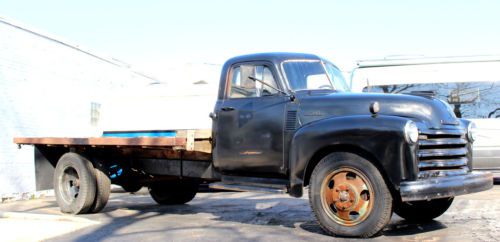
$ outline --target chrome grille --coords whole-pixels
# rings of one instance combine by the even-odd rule
[[[419,138],[418,164],[419,172],[418,178],[424,178],[446,176],[463,175],[469,172],[467,155],[468,155],[467,141],[465,132],[461,130],[429,130],[420,133]]]

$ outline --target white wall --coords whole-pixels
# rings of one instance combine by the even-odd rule
[[[163,71],[156,74],[163,77],[162,82],[131,89],[125,89],[110,96],[103,102],[102,107],[100,127],[105,131],[169,130],[176,129],[212,129],[212,121],[209,117],[209,113],[213,111],[217,97],[221,69],[220,65],[197,63],[188,63],[176,68],[169,66],[170,70]]]
[[[33,148],[28,145],[19,150],[13,143],[13,137],[26,136],[81,136],[98,135],[96,128],[92,126],[90,120],[91,102],[100,102],[110,93],[118,89],[135,85],[143,85],[153,81],[142,75],[137,74],[127,67],[110,59],[100,57],[49,37],[26,29],[15,23],[0,18],[0,195],[14,193],[35,191]]]

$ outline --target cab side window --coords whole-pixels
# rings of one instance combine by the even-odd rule
[[[231,77],[228,94],[228,98],[241,98],[258,97],[274,95],[278,94],[276,81],[270,68],[264,65],[240,65],[242,66],[233,67]],[[254,77],[262,81],[267,84],[267,86],[257,81],[251,79],[248,77]]]

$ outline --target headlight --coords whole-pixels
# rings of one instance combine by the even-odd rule
[[[412,121],[408,121],[405,125],[404,129],[405,137],[406,141],[409,143],[416,143],[418,140],[419,135],[419,131],[417,125]]]
[[[474,122],[470,122],[467,128],[467,135],[470,142],[474,142],[476,139],[476,126]]]

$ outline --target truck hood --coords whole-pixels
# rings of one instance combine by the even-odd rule
[[[379,115],[389,115],[393,116],[406,117],[415,121],[419,126],[426,125],[419,128],[437,129],[460,125],[460,123],[449,106],[443,102],[435,98],[410,95],[392,94],[360,93],[341,93],[319,90],[309,90],[307,91],[297,91],[296,96],[299,105],[298,112],[301,125],[329,117],[352,115],[371,115],[369,108],[370,104],[374,102],[378,102],[380,107]]]

